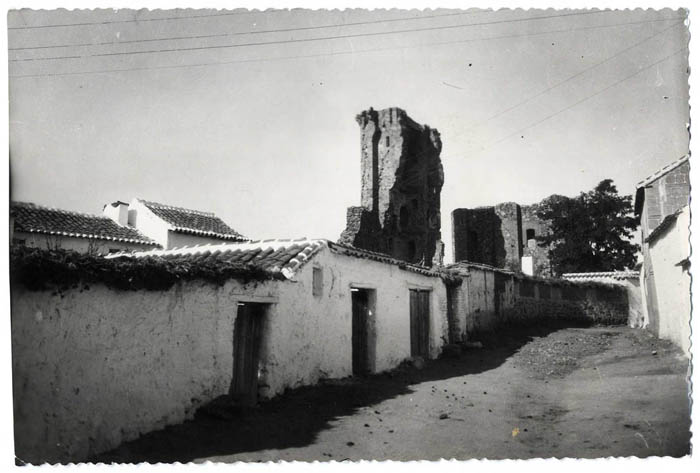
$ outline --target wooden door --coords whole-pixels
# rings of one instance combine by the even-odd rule
[[[234,330],[234,343],[233,376],[231,394],[235,402],[246,405],[253,405],[257,402],[259,355],[262,320],[264,309],[263,304],[245,303],[238,306]]]
[[[430,292],[423,290],[410,290],[410,329],[411,351],[411,356],[420,356],[427,359],[429,355],[429,296]]]
[[[353,375],[363,375],[369,372],[368,328],[369,312],[369,294],[367,290],[357,289],[353,289],[351,293],[352,295],[352,369]]]

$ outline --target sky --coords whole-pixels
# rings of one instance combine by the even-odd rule
[[[345,208],[360,204],[360,131],[354,116],[365,109],[399,106],[418,122],[440,130],[443,144],[442,236],[451,262],[451,210],[510,201],[531,205],[552,194],[575,195],[610,177],[624,194],[633,194],[637,182],[688,152],[688,33],[683,10],[437,10],[230,11],[200,10],[14,11],[8,15],[11,199],[97,214],[105,203],[138,197],[172,205],[215,212],[237,231],[251,238],[338,238],[345,226]]]

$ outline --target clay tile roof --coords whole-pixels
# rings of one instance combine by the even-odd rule
[[[366,259],[395,265],[405,270],[429,276],[437,277],[441,276],[440,271],[428,267],[410,263],[397,259],[385,254],[358,248],[350,245],[327,241],[327,246],[335,253],[342,254],[357,258]]]
[[[138,258],[149,257],[159,257],[171,260],[186,259],[205,260],[213,262],[222,262],[235,263],[251,266],[273,274],[281,273],[286,279],[291,279],[299,268],[321,249],[326,246],[326,240],[301,239],[292,241],[288,240],[272,240],[210,244],[166,250],[155,250],[145,251],[129,254],[119,253],[108,256],[108,258],[125,256]],[[297,257],[303,253],[305,257]]]
[[[629,279],[639,279],[639,271],[627,270],[629,271],[598,272],[578,273],[564,273],[561,278],[572,281],[609,281],[607,282],[623,281]]]
[[[288,279],[292,279],[298,270],[311,260],[323,248],[328,248],[334,253],[356,258],[370,260],[394,265],[404,270],[435,277],[441,276],[440,272],[430,268],[404,262],[383,254],[336,243],[322,239],[300,239],[288,240],[261,240],[215,244],[210,244],[166,250],[152,250],[133,253],[116,253],[106,257],[111,258],[127,256],[136,258],[153,257],[175,260],[183,259],[200,261],[204,259],[213,262],[217,261],[247,265],[266,271],[272,274],[281,274]]]
[[[171,225],[171,229],[176,232],[213,237],[225,240],[238,241],[247,241],[248,239],[234,230],[218,217],[214,213],[188,209],[142,200],[138,200],[157,216],[166,222]]]
[[[19,232],[36,233],[82,238],[109,240],[147,245],[157,247],[159,245],[133,228],[119,225],[108,217],[70,211],[40,206],[32,203],[16,202],[11,202],[11,214],[14,219],[14,230]]]
[[[683,164],[689,160],[689,155],[686,155],[662,168],[644,179],[637,184],[637,189],[644,187],[650,184],[669,172]]]

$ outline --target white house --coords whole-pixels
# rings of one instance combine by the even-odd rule
[[[640,274],[640,284],[645,317],[645,325],[659,337],[673,340],[689,356],[690,332],[689,217],[690,184],[689,180],[690,158],[686,155],[643,180],[637,186],[634,211],[640,220],[643,262]]]
[[[105,254],[117,252],[145,250],[158,247],[158,243],[126,224],[121,225],[107,217],[52,208],[21,202],[12,202],[10,208],[10,238],[13,245],[47,249],[60,249],[73,250],[84,253]]]
[[[136,229],[159,244],[163,248],[168,249],[212,243],[233,242],[240,242],[249,240],[230,227],[213,213],[172,206],[135,198],[128,204],[118,201],[105,205],[104,214],[119,224],[125,226],[127,225]]]

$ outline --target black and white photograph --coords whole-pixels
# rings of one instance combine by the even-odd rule
[[[15,465],[319,462],[327,466],[364,460],[393,461],[666,458],[681,471],[692,457],[691,310],[691,60],[692,5],[649,8],[579,7],[496,8],[431,4],[366,8],[338,5],[265,8],[239,5],[157,8],[35,7],[29,2],[6,8],[9,177],[6,285],[7,443]]]

